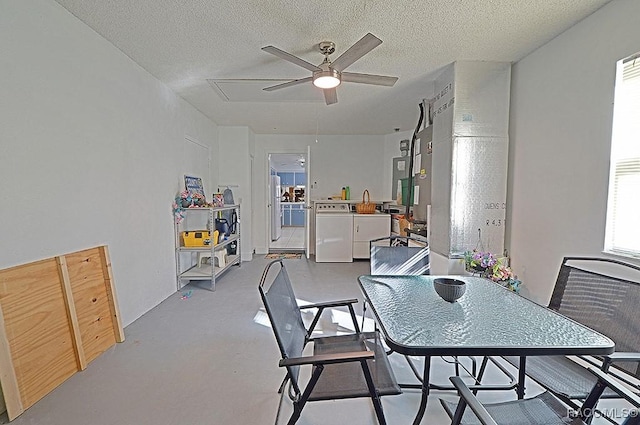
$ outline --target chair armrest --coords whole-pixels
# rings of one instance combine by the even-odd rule
[[[613,390],[620,395],[620,396],[636,406],[636,407],[640,407],[640,396],[634,393],[617,381],[613,379],[610,375],[595,367],[589,367],[589,371],[595,375],[598,379],[601,382]]]
[[[602,356],[611,359],[614,363],[617,361],[633,361],[640,362],[640,353],[636,352],[614,352],[613,354]]]
[[[343,300],[325,302],[309,304],[298,307],[301,310],[312,308],[318,308],[318,311],[315,316],[312,322],[307,330],[307,339],[309,339],[319,320],[322,313],[324,312],[325,308],[338,307],[343,306],[347,306],[354,325],[354,329],[356,333],[360,332],[356,318],[354,309],[353,304],[355,304],[359,301],[356,299],[347,299]]]
[[[304,310],[302,309],[317,308],[327,308],[334,307],[345,306],[358,303],[358,299],[346,299],[344,300],[332,301],[317,303],[310,304],[306,304],[302,306],[299,306],[299,309]]]
[[[459,376],[453,376],[449,378],[460,396],[460,401],[456,410],[456,416],[461,408],[464,408],[464,404],[468,405],[474,413],[480,422],[484,425],[498,425],[493,419],[485,408],[477,399]]]
[[[326,364],[341,363],[372,359],[376,356],[373,351],[356,351],[354,352],[349,352],[330,354],[325,354],[301,357],[288,358],[280,360],[279,365],[281,367],[314,364]]]

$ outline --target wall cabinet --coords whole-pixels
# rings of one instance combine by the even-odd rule
[[[362,258],[370,258],[370,248],[369,244],[372,239],[384,237],[389,237],[391,232],[391,218],[390,214],[354,214],[353,227],[353,259]]]
[[[293,186],[295,185],[294,174],[293,172],[280,172],[276,175],[280,176],[281,182],[281,186],[285,187],[286,186]]]
[[[175,234],[177,289],[179,290],[192,280],[201,281],[199,280],[210,281],[210,289],[215,290],[216,279],[234,265],[241,266],[240,233],[240,205],[227,205],[223,207],[209,208],[188,208],[184,210],[184,219],[179,223],[175,224]],[[190,242],[185,243],[185,237],[195,239],[198,246],[186,246]],[[217,242],[213,240],[214,232],[217,228],[222,235]],[[224,228],[229,227],[229,234],[225,235]]]
[[[281,179],[281,186],[285,187],[288,186],[306,186],[306,173],[296,172],[277,172],[277,174]]]
[[[295,185],[300,186],[306,186],[306,173],[295,173],[294,177]]]

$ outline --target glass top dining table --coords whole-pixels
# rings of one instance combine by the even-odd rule
[[[358,280],[364,296],[389,347],[399,354],[425,357],[425,368],[422,384],[423,399],[414,424],[420,423],[424,412],[429,391],[429,365],[431,356],[501,356],[505,355],[516,356],[553,355],[600,355],[611,354],[616,346],[611,339],[556,312],[529,300],[487,279],[473,276],[456,276],[412,275],[408,276],[360,276]],[[433,282],[437,278],[452,278],[465,281],[466,290],[463,296],[454,302],[447,302],[434,291]],[[523,395],[524,370],[519,370],[520,381],[519,398]]]

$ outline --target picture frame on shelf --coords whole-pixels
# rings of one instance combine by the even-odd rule
[[[206,198],[203,186],[202,178],[185,175],[184,177],[185,181],[185,190],[187,190],[191,196],[196,198],[203,199],[206,203]]]

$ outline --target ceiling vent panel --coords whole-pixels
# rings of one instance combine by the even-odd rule
[[[271,92],[264,91],[263,88],[290,80],[272,79],[208,79],[207,81],[224,102],[324,102],[323,94],[321,89],[317,89],[310,84],[303,86],[292,87],[288,89]]]

